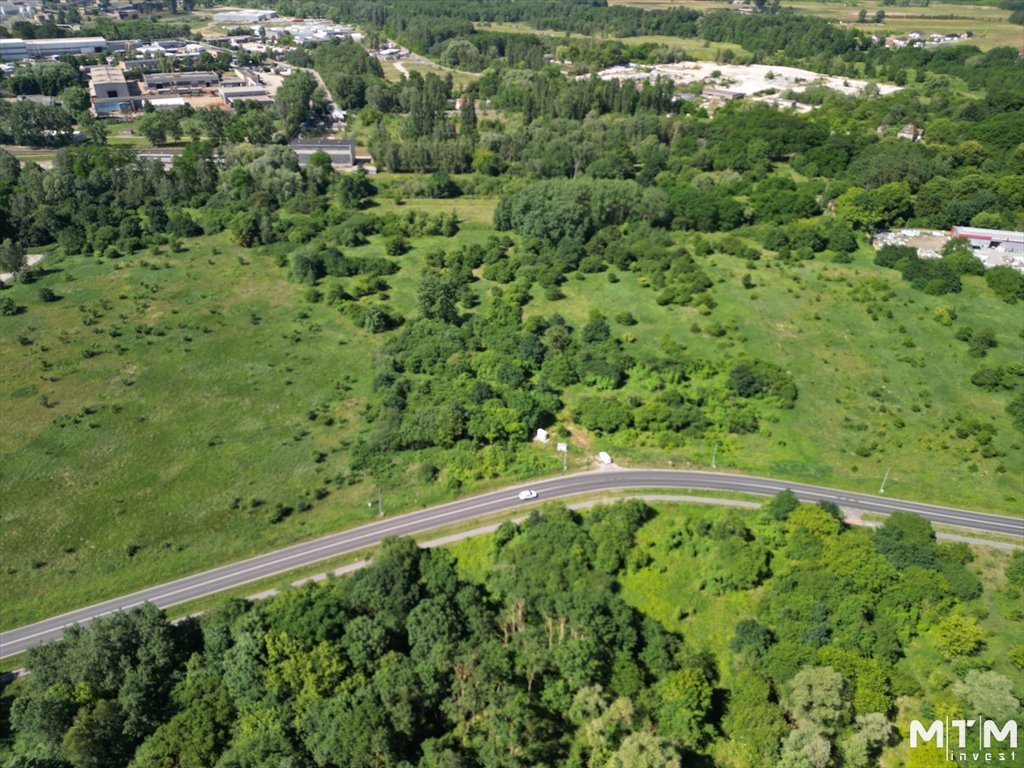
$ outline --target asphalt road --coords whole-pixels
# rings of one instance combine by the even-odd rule
[[[831,501],[846,509],[882,513],[907,510],[938,524],[1024,537],[1024,519],[920,503],[771,479],[712,472],[677,470],[629,470],[608,468],[539,480],[394,517],[261,555],[50,618],[24,627],[0,633],[0,659],[60,637],[64,628],[74,624],[87,624],[90,620],[148,602],[166,608],[374,545],[387,536],[413,535],[492,514],[532,506],[546,500],[606,490],[637,488],[718,490],[771,495],[788,488],[804,501]],[[539,493],[536,500],[520,501],[517,493],[529,488]]]

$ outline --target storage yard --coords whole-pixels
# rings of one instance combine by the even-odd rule
[[[711,96],[734,98],[761,98],[778,95],[786,91],[800,93],[812,86],[823,86],[847,95],[859,95],[869,83],[865,80],[826,75],[805,69],[783,66],[722,64],[710,61],[700,61],[650,66],[627,65],[609,68],[599,73],[601,79],[653,80],[662,77],[670,78],[680,87],[702,82],[715,91]],[[879,93],[885,95],[901,90],[899,86],[877,83]]]

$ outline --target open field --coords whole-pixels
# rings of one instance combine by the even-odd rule
[[[106,120],[101,124],[105,127],[108,145],[137,149],[153,147],[152,143],[144,137],[133,133],[130,124],[112,120]],[[51,168],[53,160],[60,148],[38,148],[4,145],[0,145],[0,148],[10,152],[18,159],[23,162],[33,161],[46,169]],[[165,146],[178,146],[181,142],[165,144]]]
[[[480,74],[453,69],[426,58],[414,54],[409,57],[399,60],[381,59],[380,63],[385,77],[389,82],[398,82],[406,77],[406,73],[417,72],[423,75],[430,73],[443,77],[451,74],[453,83],[460,89],[473,82],[478,78]]]
[[[389,59],[384,59],[380,61],[383,72],[386,79],[391,82],[399,82],[406,76],[395,66],[395,62]]]
[[[927,34],[972,31],[974,36],[970,43],[983,50],[1004,46],[1019,47],[1024,39],[1024,28],[1007,23],[1011,11],[990,5],[972,5],[956,3],[931,3],[926,7],[911,7],[903,8],[885,5],[877,0],[866,0],[857,3],[821,2],[787,2],[783,1],[782,6],[795,11],[843,22],[872,34],[893,35],[919,30]],[[689,7],[699,10],[729,7],[729,3],[717,0],[610,0],[611,4],[636,6],[654,10],[676,7]],[[884,24],[857,24],[860,9],[866,10],[869,19],[879,10],[884,10],[886,15]]]
[[[665,502],[649,502],[660,513],[638,532],[635,547],[654,558],[647,567],[623,574],[620,580],[623,598],[629,604],[655,619],[668,629],[699,640],[701,649],[713,653],[724,676],[723,683],[729,686],[730,656],[728,645],[737,621],[746,616],[753,616],[760,589],[711,595],[702,587],[708,571],[698,566],[686,548],[670,548],[665,546],[682,515],[693,514],[721,516],[727,512],[727,507],[699,507]],[[752,518],[746,510],[731,513]]]
[[[401,65],[410,72],[416,71],[423,75],[431,73],[443,78],[451,74],[454,85],[458,88],[462,88],[478,79],[478,74],[450,68],[419,56],[401,60]]]
[[[1003,411],[1004,397],[990,395],[968,383],[971,375],[983,362],[967,356],[966,347],[932,319],[937,307],[955,307],[964,325],[994,328],[1001,344],[983,361],[986,365],[1011,363],[1022,356],[1020,311],[997,300],[979,278],[967,278],[962,295],[933,298],[913,290],[893,271],[872,266],[867,248],[851,266],[810,261],[784,268],[762,264],[751,274],[758,287],[748,291],[739,284],[747,265],[731,256],[713,256],[705,268],[716,283],[714,294],[719,305],[709,319],[696,308],[658,306],[633,274],[623,273],[614,284],[603,273],[570,280],[562,287],[567,299],[549,303],[538,290],[526,314],[559,312],[578,328],[594,309],[614,315],[612,308],[629,307],[639,324],[628,329],[613,325],[617,333],[634,337],[631,349],[654,351],[672,342],[681,344],[687,355],[714,358],[753,354],[791,370],[801,391],[796,407],[765,424],[758,435],[723,436],[717,449],[717,467],[806,480],[876,493],[887,470],[891,470],[886,489],[891,495],[934,500],[1020,515],[1021,505],[1022,439]],[[676,466],[709,466],[714,448],[710,443],[692,442],[674,451],[641,446],[627,433],[602,440],[636,462],[673,461]],[[954,437],[952,420],[961,414],[998,424],[1001,459],[981,459],[970,443]],[[718,340],[706,331],[712,319],[728,331]]]
[[[647,42],[683,50],[695,60],[713,60],[721,51],[730,50],[737,54],[744,51],[742,46],[730,43],[709,42],[698,38],[684,38],[661,35],[630,36],[617,38],[602,34],[596,35],[588,35],[580,33],[566,33],[558,30],[536,29],[523,23],[482,22],[475,24],[479,29],[486,30],[544,35],[557,39],[579,38],[596,39],[616,39],[628,45],[639,45]]]
[[[219,237],[195,239],[184,253],[142,254],[116,262],[82,258],[45,262],[47,272],[37,284],[13,286],[3,292],[26,310],[0,324],[0,353],[5,374],[0,385],[0,495],[0,542],[4,556],[4,599],[0,608],[0,625],[6,628],[148,584],[372,519],[377,492],[370,482],[348,483],[346,444],[362,424],[359,411],[371,386],[373,355],[384,339],[356,328],[334,308],[304,301],[305,287],[292,283],[270,255],[242,249]],[[485,240],[495,201],[413,200],[400,208],[385,200],[379,210],[463,211],[462,243]],[[449,242],[442,238],[419,238],[402,271],[392,278],[393,298],[404,313],[413,311],[422,250]],[[452,497],[438,486],[399,482],[384,491],[385,513],[409,510]],[[37,297],[40,286],[52,287],[62,300],[46,304]],[[384,255],[381,237],[359,250]],[[272,525],[278,505],[286,509],[282,521]]]
[[[349,482],[348,444],[361,428],[377,350],[387,337],[358,330],[332,306],[306,300],[307,288],[290,282],[272,254],[242,249],[217,236],[190,240],[182,253],[141,254],[117,261],[86,258],[47,261],[42,281],[3,291],[26,311],[0,322],[0,451],[5,599],[0,606],[0,626],[7,628],[119,593],[368,520],[376,493],[371,481]],[[866,247],[852,266],[810,261],[787,267],[763,261],[754,268],[730,256],[711,256],[705,265],[719,305],[709,317],[692,308],[659,306],[635,274],[573,276],[563,287],[566,298],[550,302],[536,286],[525,315],[559,313],[579,328],[594,309],[612,315],[627,306],[639,322],[628,329],[630,352],[676,348],[685,355],[726,360],[749,352],[791,370],[801,391],[796,407],[763,420],[759,434],[687,442],[671,450],[643,444],[626,433],[600,439],[622,464],[709,466],[714,452],[719,467],[874,492],[889,469],[888,492],[897,496],[1015,514],[1021,510],[1022,439],[1003,413],[1004,396],[985,393],[968,382],[980,362],[951,337],[956,326],[994,329],[999,343],[983,364],[1006,364],[1022,357],[1020,312],[994,298],[979,278],[967,278],[963,294],[934,299],[912,290],[894,272],[872,266]],[[373,212],[459,212],[463,229],[455,238],[417,237],[389,281],[391,302],[406,316],[414,315],[424,252],[487,240],[495,199],[381,199]],[[454,492],[416,478],[414,453],[384,492],[384,511],[394,513],[449,499]],[[954,419],[962,414],[996,424],[998,457],[982,458],[972,440],[956,438]],[[931,319],[939,306],[955,308],[960,318],[952,329]],[[377,235],[351,255],[384,255],[383,238]],[[584,450],[594,438],[569,424],[575,445]],[[39,287],[49,287],[63,298],[50,304],[40,301]],[[462,489],[461,494],[510,481],[508,477]],[[757,288],[744,290],[739,278],[749,271]],[[495,285],[482,279],[476,289],[482,297]],[[570,407],[583,392],[576,387],[565,395]],[[628,385],[625,393],[645,397],[644,390]],[[719,323],[725,335],[711,335],[710,324]],[[577,467],[587,462],[581,452],[571,457]]]
[[[356,329],[333,308],[303,301],[304,288],[289,282],[273,260],[214,238],[196,241],[185,253],[135,257],[121,262],[74,259],[46,264],[49,273],[36,285],[17,285],[3,292],[27,310],[0,325],[4,377],[0,389],[0,438],[4,588],[0,624],[7,628],[78,605],[289,542],[363,522],[376,513],[366,505],[375,490],[366,483],[348,485],[344,472],[344,445],[360,426],[359,410],[370,388],[373,352],[381,341]],[[438,502],[449,495],[437,487],[401,484],[384,492],[384,511],[395,512]],[[63,299],[45,305],[37,296],[40,285],[52,287]],[[411,303],[416,295],[411,273],[396,289]],[[273,525],[277,505],[295,512]]]
[[[489,233],[493,231],[491,226],[496,202],[495,198],[462,198],[455,200],[419,198],[406,198],[400,206],[393,199],[379,198],[377,207],[373,209],[376,214],[383,215],[390,212],[399,213],[406,211],[421,211],[432,215],[449,213],[455,210],[458,214],[465,233],[475,230],[485,230]],[[385,183],[392,178],[401,180],[402,176],[382,173],[374,177]]]
[[[4,369],[2,428],[4,591],[21,599],[4,599],[2,624],[6,627],[136,585],[251,551],[259,539],[286,541],[303,531],[335,525],[314,512],[271,527],[266,520],[276,504],[296,505],[303,491],[322,485],[333,462],[312,463],[311,452],[331,453],[352,427],[347,416],[366,392],[368,373],[350,342],[357,333],[333,325],[322,307],[302,308],[299,287],[285,284],[273,262],[215,241],[200,242],[186,253],[102,263],[81,259],[46,265],[52,274],[43,279],[64,298],[46,306],[35,297],[39,286],[17,286],[6,292],[28,310],[3,327]],[[304,416],[323,406],[317,425]],[[323,425],[329,411],[337,420],[333,429]],[[357,508],[347,514],[353,522],[363,518]],[[231,510],[237,496],[247,511]],[[355,489],[337,489],[351,499]]]

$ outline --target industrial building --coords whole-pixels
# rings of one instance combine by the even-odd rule
[[[22,20],[33,21],[44,11],[42,3],[28,2],[21,0],[0,0],[0,21],[7,22],[18,20]]]
[[[194,72],[147,73],[142,77],[148,92],[155,93],[167,93],[176,94],[182,92],[193,92],[218,88],[220,81],[219,75],[212,71],[196,71]]]
[[[189,104],[195,107],[219,106],[217,95],[229,107],[236,106],[239,101],[255,102],[261,106],[273,105],[273,98],[266,86],[259,82],[258,75],[248,70],[241,70],[221,80],[217,72],[209,71],[159,73],[155,72],[144,73],[142,82],[125,78],[125,68],[136,68],[135,60],[125,61],[122,68],[114,66],[97,66],[89,68],[89,92],[94,114],[100,117],[133,112],[148,104],[156,109],[171,109]]]
[[[127,58],[123,60],[126,70],[149,71],[154,71],[160,69],[166,62],[166,58]]]
[[[318,151],[325,152],[330,158],[333,166],[352,166],[356,165],[355,148],[355,142],[351,140],[311,139],[295,139],[289,143],[288,147],[295,152],[298,157],[300,166],[305,166],[313,154]]]
[[[222,85],[219,91],[226,105],[233,106],[239,101],[254,101],[258,103],[262,106],[267,106],[273,103],[273,99],[269,94],[266,89],[258,85],[254,86],[250,85]]]
[[[712,98],[724,101],[730,101],[742,99],[745,95],[741,92],[721,88],[709,87],[704,87],[701,94],[706,98]]]
[[[123,71],[119,67],[103,66],[90,67],[88,74],[89,78],[90,96],[94,99],[119,98],[125,99],[130,96]]]
[[[165,169],[171,168],[175,158],[181,156],[183,152],[182,148],[172,147],[160,147],[158,148],[148,148],[139,150],[136,155],[139,160],[146,161],[156,160],[161,162]]]
[[[307,44],[334,39],[347,39],[353,34],[354,29],[350,27],[331,24],[328,20],[308,20],[285,26],[265,28],[268,38],[276,41],[288,34],[297,44]]]
[[[133,95],[121,69],[116,67],[102,66],[97,66],[89,68],[89,87],[90,99],[94,113],[99,116],[131,112],[133,108]]]
[[[996,249],[1013,254],[1024,254],[1024,232],[959,226],[953,228],[950,233],[951,237],[964,238],[968,240],[972,248],[976,250],[989,249]]]
[[[277,12],[273,10],[238,10],[234,11],[221,12],[214,14],[212,18],[215,23],[251,24],[266,21],[277,17]]]
[[[106,53],[108,49],[107,41],[101,37],[74,37],[70,38],[42,39],[25,40],[17,38],[0,39],[0,58],[4,61],[14,61],[55,57],[63,55],[81,55],[101,53]]]

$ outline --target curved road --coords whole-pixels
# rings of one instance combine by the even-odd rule
[[[0,658],[17,654],[31,647],[59,638],[64,628],[148,602],[166,608],[304,566],[375,545],[387,536],[412,535],[556,498],[617,489],[646,488],[718,490],[770,495],[789,488],[805,502],[831,501],[847,509],[881,513],[909,511],[938,524],[1024,537],[1024,519],[952,508],[764,478],[701,471],[604,469],[539,480],[390,518],[261,555],[70,612],[0,634]],[[538,492],[537,500],[519,501],[518,492],[528,488]]]

